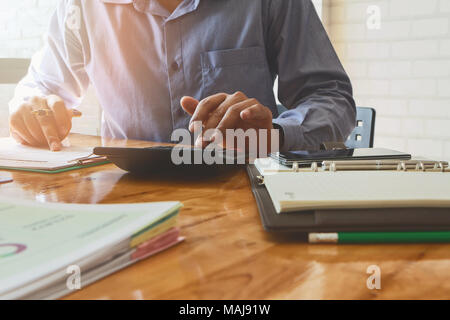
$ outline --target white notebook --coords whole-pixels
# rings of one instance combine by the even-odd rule
[[[264,176],[264,183],[270,195],[277,212],[281,213],[295,211],[303,211],[317,209],[381,208],[414,207],[450,207],[450,174],[439,172],[409,172],[387,171],[342,171],[340,172],[299,172],[293,173],[281,172]]]
[[[105,157],[100,157],[93,155],[93,148],[88,148],[69,146],[63,146],[62,150],[57,152],[53,152],[45,148],[38,148],[19,144],[11,138],[0,138],[0,169],[4,169],[32,171],[54,173],[77,168],[94,164],[98,164],[106,161]]]
[[[380,208],[431,207],[450,207],[450,174],[438,172],[407,172],[385,171],[343,171],[341,172],[319,172],[281,173],[264,176],[264,182],[278,213],[285,212],[318,209]]]

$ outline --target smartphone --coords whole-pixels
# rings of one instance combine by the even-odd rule
[[[394,150],[379,148],[360,148],[356,149],[323,150],[315,151],[310,151],[304,150],[272,153],[271,157],[277,160],[283,165],[291,166],[295,162],[301,167],[309,167],[314,162],[319,164],[324,161],[355,160],[386,160],[390,159],[407,160],[411,160],[411,154],[406,153]]]

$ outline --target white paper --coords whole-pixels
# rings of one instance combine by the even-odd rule
[[[340,172],[319,172],[281,173],[265,176],[264,182],[278,213],[283,212],[319,209],[375,208],[398,207],[450,207],[450,174],[439,172],[408,172],[386,171],[342,171]]]
[[[0,167],[22,168],[29,169],[49,169],[70,166],[74,164],[74,160],[89,157],[92,153],[92,148],[87,148],[67,146],[63,146],[62,150],[57,152],[53,152],[48,149],[25,146],[16,142],[11,138],[0,138]]]

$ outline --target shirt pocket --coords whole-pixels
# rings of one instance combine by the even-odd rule
[[[271,75],[270,74],[264,49],[260,47],[249,47],[236,49],[212,51],[201,53],[202,79],[202,94],[203,98],[221,92],[231,94],[237,91],[241,91],[246,94],[249,98],[255,98],[264,105],[271,106],[274,100]]]

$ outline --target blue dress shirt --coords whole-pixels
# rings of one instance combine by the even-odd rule
[[[156,0],[61,0],[50,22],[46,47],[33,57],[29,73],[20,83],[10,107],[12,111],[32,95],[56,94],[63,98],[69,108],[77,107],[89,85],[93,85],[103,110],[102,133],[106,137],[137,139],[168,142],[174,129],[188,127],[190,116],[180,107],[180,97],[187,95],[200,99],[219,92],[232,93],[242,90],[248,97],[255,98],[272,111],[275,124],[281,127],[284,133],[284,149],[315,149],[323,141],[344,141],[355,126],[355,109],[350,82],[333,48],[310,0],[184,0],[172,14]],[[279,99],[289,110],[279,115],[273,91],[274,79],[279,78]]]

